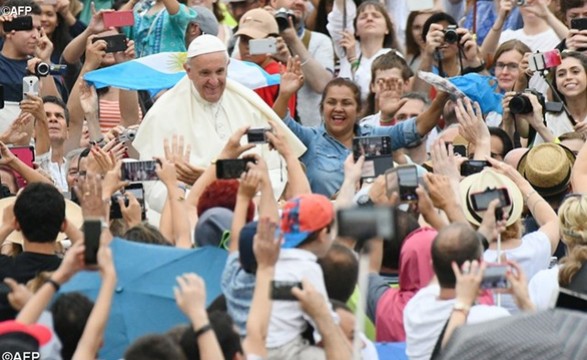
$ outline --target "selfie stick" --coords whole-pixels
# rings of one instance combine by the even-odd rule
[[[497,237],[497,263],[500,264],[501,264],[501,233],[498,232]],[[496,306],[500,307],[501,305],[501,295],[502,294],[498,293],[496,295]]]
[[[362,338],[358,335],[364,332],[364,322],[367,299],[370,256],[370,246],[369,242],[365,242],[359,254],[359,272],[358,277],[359,297],[356,305],[355,314],[355,336],[353,342],[353,360],[361,360],[362,356],[361,352],[362,348]]]

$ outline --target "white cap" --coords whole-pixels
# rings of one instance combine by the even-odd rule
[[[197,37],[190,43],[187,53],[187,58],[192,58],[200,55],[212,53],[217,52],[225,52],[228,57],[227,49],[224,43],[217,37],[209,34],[205,34]]]

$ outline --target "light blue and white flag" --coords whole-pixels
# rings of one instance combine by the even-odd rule
[[[85,74],[84,79],[99,89],[109,86],[129,90],[145,90],[154,91],[168,89],[174,86],[185,74],[183,67],[187,56],[185,52],[163,52],[89,72]],[[253,90],[280,83],[280,74],[270,75],[262,68],[256,64],[235,59],[230,59],[227,77]]]

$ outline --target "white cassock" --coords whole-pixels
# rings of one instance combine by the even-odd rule
[[[202,99],[189,78],[186,76],[156,102],[146,115],[140,126],[133,144],[134,148],[139,152],[141,160],[150,160],[155,156],[164,156],[163,142],[165,138],[171,139],[173,135],[183,136],[185,145],[191,145],[190,163],[195,166],[206,167],[218,156],[232,134],[241,127],[249,125],[253,127],[268,127],[268,119],[274,120],[294,154],[299,157],[306,151],[305,147],[276,114],[255,92],[229,79],[226,80],[226,88],[220,100],[216,103],[210,103]],[[283,192],[287,179],[287,172],[284,161],[275,150],[270,151],[268,145],[258,145],[249,152],[258,153],[267,163],[275,195],[279,197]],[[166,187],[160,182],[145,185],[147,202],[152,210],[161,212],[166,198]],[[245,138],[241,142],[246,143]]]

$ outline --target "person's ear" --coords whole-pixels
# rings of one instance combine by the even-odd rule
[[[65,233],[67,229],[68,223],[67,219],[64,219],[64,220],[61,225],[60,229],[60,233],[61,232]]]

